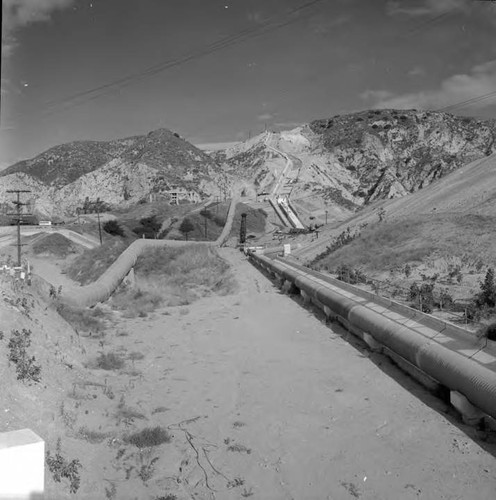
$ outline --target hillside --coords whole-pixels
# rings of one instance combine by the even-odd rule
[[[14,188],[29,189],[34,193],[32,210],[43,215],[74,213],[77,207],[81,207],[86,199],[94,202],[99,198],[114,207],[133,205],[153,194],[162,194],[174,188],[181,188],[192,193],[198,199],[208,196],[217,186],[215,180],[221,169],[210,156],[167,129],[160,129],[143,136],[138,136],[107,142],[84,141],[70,143],[54,147],[32,159],[17,163],[1,172],[0,203],[10,199],[4,191]]]
[[[357,211],[375,201],[405,196],[422,188],[469,162],[488,156],[495,151],[496,121],[455,116],[445,113],[410,110],[374,110],[333,117],[329,119],[316,120],[305,126],[277,133],[265,133],[215,154],[217,161],[226,163],[225,169],[233,176],[251,180],[253,192],[271,192],[288,158],[291,162],[285,181],[285,189],[304,222],[325,222],[325,211],[330,222],[345,220]]]
[[[495,152],[496,121],[485,121],[435,112],[410,110],[406,111],[386,110],[375,110],[340,116],[327,120],[318,120],[311,123],[310,127],[319,137],[325,149],[336,156],[341,165],[352,172],[361,184],[361,188],[354,195],[364,198],[365,203],[378,199],[395,197],[416,191],[448,173],[469,162]]]
[[[84,141],[57,146],[30,160],[22,161],[0,172],[0,206],[10,200],[5,191],[14,188],[29,189],[33,192],[31,210],[44,217],[73,215],[86,201],[95,202],[99,199],[115,209],[150,201],[151,197],[168,200],[170,189],[182,189],[191,196],[190,200],[198,201],[211,197],[226,198],[233,184],[241,186],[246,196],[254,200],[264,193],[288,195],[301,220],[306,224],[343,221],[374,201],[400,197],[418,190],[469,162],[488,156],[495,151],[496,122],[435,112],[383,110],[373,110],[321,119],[289,131],[263,133],[248,140],[208,154],[165,128],[144,135],[106,142]]]
[[[373,203],[346,221],[322,227],[319,238],[311,242],[309,237],[299,238],[304,246],[292,252],[294,257],[316,269],[333,272],[344,266],[349,269],[359,270],[369,279],[380,280],[381,293],[406,300],[411,283],[422,283],[431,276],[436,282],[436,294],[445,289],[455,300],[466,305],[477,292],[488,268],[496,266],[495,252],[496,236],[494,229],[496,220],[496,153],[469,164],[435,181],[428,186],[404,197]],[[342,246],[335,244],[339,236],[349,234],[357,236]]]

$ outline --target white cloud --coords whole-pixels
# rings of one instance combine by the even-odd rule
[[[391,98],[394,94],[392,92],[385,90],[366,90],[360,94],[360,98],[364,100],[379,101],[380,101]]]
[[[425,0],[419,4],[418,0],[413,1],[403,0],[391,0],[387,2],[386,8],[388,15],[396,15],[400,14],[414,16],[424,16],[442,14],[451,11],[458,11],[467,12],[471,6],[472,0]]]
[[[53,12],[57,10],[65,9],[73,4],[75,0],[2,0],[2,54],[5,58],[11,55],[17,44],[15,36],[15,32],[19,29],[35,22],[40,22],[49,21]]]
[[[409,109],[413,108],[426,109],[436,109],[487,95],[496,91],[496,59],[474,66],[468,74],[455,74],[442,81],[439,88],[400,95],[387,95],[387,91],[366,91],[362,95],[373,99],[375,93],[376,101],[372,106],[376,108],[388,108]],[[480,108],[496,102],[496,93],[492,98],[468,103],[466,107]],[[381,93],[385,94],[381,98]]]
[[[273,118],[273,115],[269,113],[265,113],[257,116],[257,119],[260,121],[265,121],[269,120]]]
[[[408,70],[408,75],[411,76],[423,76],[426,74],[425,69],[420,66],[416,66],[409,71]]]

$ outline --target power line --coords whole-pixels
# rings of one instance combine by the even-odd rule
[[[213,53],[238,44],[266,33],[272,31],[278,30],[303,18],[294,16],[308,10],[312,7],[324,1],[325,0],[311,0],[283,14],[285,18],[293,16],[292,18],[285,21],[278,21],[282,16],[279,14],[271,16],[258,26],[245,29],[235,34],[229,35],[218,40],[210,44],[204,48],[197,49],[181,57],[164,61],[149,67],[141,71],[84,91],[74,94],[64,99],[46,102],[46,106],[54,106],[68,104],[64,108],[73,107],[98,98],[112,92],[116,89],[120,89],[133,83],[156,75],[166,70],[209,55]]]
[[[477,96],[475,96],[469,99],[455,103],[436,109],[436,111],[443,111],[452,110],[460,107],[464,107],[468,105],[475,104],[491,98],[496,97],[496,91],[491,91],[491,92]]]

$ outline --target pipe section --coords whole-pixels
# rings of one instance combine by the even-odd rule
[[[386,306],[383,302],[371,293],[366,299],[363,294],[338,281],[315,272],[280,260],[272,260],[262,255],[250,254],[250,259],[258,265],[262,266],[281,278],[292,283],[325,310],[326,314],[331,311],[345,319],[351,327],[355,327],[369,335],[375,340],[406,360],[424,373],[453,391],[461,393],[474,405],[491,417],[496,418],[496,372],[461,354],[447,345],[442,345],[432,340],[428,334],[425,335],[376,311],[365,306],[366,301]],[[431,318],[427,319],[405,306],[401,308],[394,307],[394,311],[412,320],[415,315],[415,321],[431,328],[434,334],[443,323]],[[462,337],[467,342],[468,332],[461,334],[456,327],[448,332],[455,334],[454,342]],[[340,293],[334,288],[341,288],[344,293]],[[329,287],[324,283],[333,280]]]

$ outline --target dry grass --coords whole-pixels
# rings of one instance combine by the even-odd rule
[[[205,240],[205,218],[207,226],[207,240],[212,241],[217,239],[220,235],[224,227],[228,212],[229,207],[228,203],[211,204],[207,209],[209,215],[206,217],[200,213],[195,213],[185,216],[192,224],[194,228],[188,235],[188,240],[196,240],[200,241]],[[240,231],[241,219],[241,213],[247,213],[247,234],[254,233],[259,234],[265,232],[265,227],[267,214],[261,209],[255,209],[243,203],[238,203],[236,207],[234,219],[231,231],[231,236],[238,236]]]
[[[146,428],[140,431],[125,437],[124,440],[125,442],[133,445],[139,448],[146,448],[155,446],[159,446],[160,444],[167,443],[171,441],[171,436],[167,430],[158,426],[153,428]]]
[[[85,426],[79,428],[77,435],[78,438],[83,439],[93,444],[101,443],[104,440],[113,436],[113,433],[109,432],[104,432],[92,430],[89,429]]]
[[[95,360],[91,365],[94,369],[95,368],[111,371],[121,369],[124,365],[124,360],[117,354],[113,352],[107,353],[101,353]]]
[[[207,293],[211,292],[220,295],[230,294],[234,289],[235,283],[228,264],[210,247],[199,245],[180,248],[164,248],[152,250],[139,258],[135,268],[138,278],[150,279],[152,277],[160,283],[170,287]]]
[[[162,295],[152,290],[148,290],[143,287],[137,288],[124,287],[119,289],[112,297],[111,302],[113,308],[117,310],[123,311],[123,315],[128,318],[141,317],[146,317],[151,312],[155,310],[163,301]]]
[[[78,308],[63,304],[59,304],[57,307],[57,311],[75,330],[84,332],[101,333],[105,330],[106,326],[105,321],[108,315],[98,307],[92,308]]]
[[[220,295],[226,295],[236,290],[236,282],[228,264],[211,247],[194,245],[181,248],[161,248],[148,251],[138,259],[135,269],[138,284],[136,288],[126,287],[119,290],[112,298],[112,306],[130,317],[144,317],[161,305],[170,306],[180,306],[190,304],[199,298],[213,294]],[[187,309],[182,309],[180,314],[187,314]]]
[[[401,266],[408,262],[419,262],[434,251],[434,244],[430,239],[421,237],[421,224],[416,220],[408,220],[400,222],[377,224],[362,231],[361,235],[350,243],[319,260],[315,264],[316,269],[333,270],[342,265],[347,265],[354,268],[361,267],[369,271],[380,271]]]
[[[423,215],[370,225],[362,231],[361,235],[350,243],[314,263],[318,269],[333,270],[344,264],[356,268],[360,267],[367,272],[377,272],[401,268],[407,263],[419,263],[428,259],[443,257],[448,258],[461,257],[475,262],[481,260],[489,265],[494,259],[494,248],[496,244],[496,236],[493,229],[496,223],[496,217],[466,214],[437,214],[433,215]]]
[[[129,245],[133,241],[130,239],[123,239],[119,238],[106,242],[101,246],[91,249],[87,249],[79,256],[73,260],[66,270],[67,276],[84,286],[97,280]]]
[[[48,234],[34,242],[32,246],[32,249],[35,255],[46,254],[50,254],[62,258],[66,257],[70,254],[78,252],[78,246],[66,237],[58,233],[51,233],[53,234]]]

